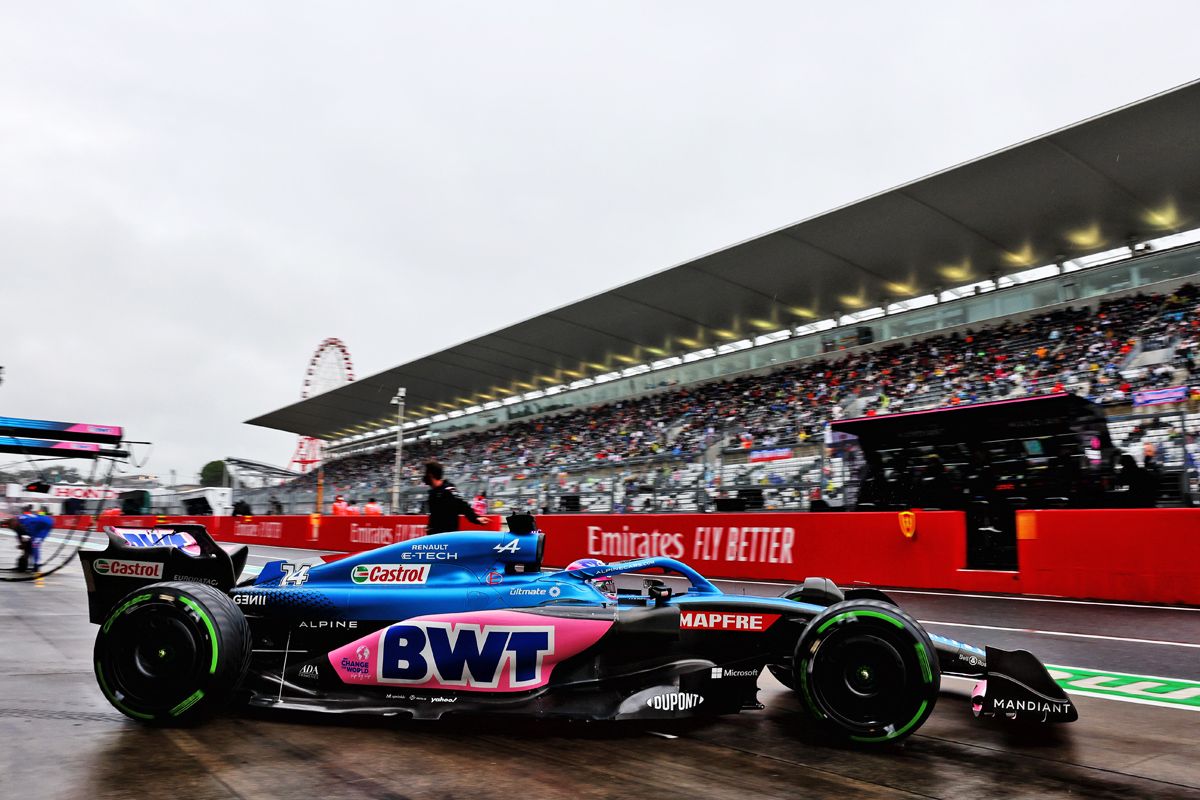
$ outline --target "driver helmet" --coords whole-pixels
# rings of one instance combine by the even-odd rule
[[[603,576],[589,579],[593,586],[611,600],[617,600],[617,593],[615,582],[611,576]],[[582,558],[574,561],[566,567],[567,571],[572,571],[590,567],[606,565],[604,561],[593,558]]]

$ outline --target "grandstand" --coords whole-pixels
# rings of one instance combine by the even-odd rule
[[[408,388],[410,414],[405,420],[407,509],[418,509],[420,461],[438,457],[467,492],[484,491],[502,507],[597,511],[708,510],[724,501],[741,500],[749,509],[806,508],[815,497],[836,507],[845,478],[821,447],[829,420],[1066,391],[1108,406],[1115,444],[1167,468],[1163,498],[1186,503],[1195,487],[1197,420],[1195,399],[1150,416],[1130,416],[1134,392],[1200,384],[1200,166],[1191,155],[1200,140],[1200,84],[1191,84],[598,295],[257,418],[252,423],[327,439],[326,481],[339,491],[383,499],[391,485],[396,421],[389,401],[398,385]],[[311,504],[313,475],[289,486],[290,503]]]

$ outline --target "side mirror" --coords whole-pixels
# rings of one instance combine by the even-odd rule
[[[672,589],[661,581],[652,579],[645,580],[645,586],[649,597],[654,603],[655,607],[661,607],[672,597]]]

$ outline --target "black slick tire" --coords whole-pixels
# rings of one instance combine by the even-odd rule
[[[811,621],[797,643],[793,664],[793,682],[808,712],[831,732],[860,744],[873,745],[899,741],[915,732],[932,712],[938,696],[940,676],[936,652],[927,632],[912,617],[894,605],[874,600],[850,600],[832,605]]]
[[[112,705],[132,719],[155,726],[183,726],[197,723],[225,707],[246,672],[251,651],[250,628],[241,610],[222,591],[204,584],[188,582],[163,582],[136,589],[120,601],[102,624],[96,638],[93,663],[99,687]]]

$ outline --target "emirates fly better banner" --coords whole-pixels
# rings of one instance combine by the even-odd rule
[[[955,569],[963,565],[953,538],[962,539],[962,518],[957,512],[916,512],[913,537],[907,537],[896,512],[862,513],[656,514],[646,515],[549,515],[538,518],[540,528],[547,534],[545,565],[562,566],[577,558],[594,557],[610,562],[651,556],[664,556],[686,562],[708,576],[773,580],[800,580],[812,574],[847,580],[877,580],[883,574],[895,581],[896,565],[915,562]]]

